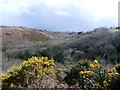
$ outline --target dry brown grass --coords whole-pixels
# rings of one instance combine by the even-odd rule
[[[24,37],[31,41],[45,41],[50,39],[50,37],[48,37],[43,33],[39,32],[41,31],[36,31],[30,30],[29,32],[25,33],[24,32]]]
[[[4,42],[7,41],[22,42],[26,41],[24,42],[29,41],[45,41],[50,39],[50,37],[46,35],[47,34],[43,32],[35,29],[27,28],[13,27],[2,27],[2,39]]]

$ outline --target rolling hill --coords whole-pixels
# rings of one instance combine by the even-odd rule
[[[56,62],[61,63],[69,68],[69,65],[76,62],[80,60],[85,60],[85,59],[89,60],[98,59],[102,62],[101,63],[105,61],[105,63],[114,63],[119,62],[120,54],[120,41],[119,32],[115,32],[119,30],[117,29],[112,30],[110,29],[102,28],[98,28],[92,31],[86,32],[54,32],[43,30],[34,29],[30,28],[20,27],[1,26],[2,28],[2,42],[3,48],[2,46],[3,56],[3,69],[6,69],[12,66],[13,65],[19,64],[21,61],[32,56],[46,56],[50,58],[54,58]]]

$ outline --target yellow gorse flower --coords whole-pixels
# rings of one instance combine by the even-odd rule
[[[98,61],[96,60],[93,61],[95,62],[93,63],[98,64]]]
[[[20,64],[20,66],[13,66],[13,67],[9,69],[7,73],[2,74],[2,82],[3,86],[6,85],[10,85],[10,83],[14,83],[14,84],[26,82],[26,81],[19,82],[21,81],[21,79],[25,80],[27,80],[23,78],[27,78],[28,80],[28,81],[33,79],[34,80],[36,78],[42,78],[44,74],[49,75],[53,76],[51,77],[55,76],[54,65],[55,67],[54,60],[52,59],[48,59],[48,57],[30,57],[32,58],[27,58],[29,59],[25,61]],[[11,76],[12,78],[12,79],[10,78]],[[13,79],[15,80],[12,80]],[[9,84],[6,84],[7,83]]]
[[[99,69],[100,67],[100,65],[97,60],[94,60],[92,64],[90,64],[91,69]]]
[[[82,71],[81,70],[80,75],[90,75],[88,76],[94,75],[94,72],[90,71]]]
[[[111,69],[108,69],[108,73],[113,73],[115,72]]]
[[[103,87],[97,82],[95,85],[96,88],[99,89],[103,89]]]
[[[109,85],[107,81],[103,81],[103,85],[105,89],[106,90],[107,90],[107,89]]]
[[[57,71],[58,72],[62,72],[64,70],[62,68],[58,68]]]

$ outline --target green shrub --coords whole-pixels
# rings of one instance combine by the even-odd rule
[[[116,75],[118,76],[114,76],[111,81],[109,85],[109,88],[112,90],[120,90],[120,75]]]
[[[87,70],[87,69],[89,66],[88,62],[84,61],[86,62],[80,62],[72,67],[69,73],[68,71],[66,74],[66,77],[64,78],[65,82],[69,85],[73,85],[80,84],[80,82],[81,78],[80,80],[81,77],[79,73],[80,71]]]
[[[115,67],[116,71],[120,74],[120,64],[117,64]]]
[[[84,89],[88,89],[92,90],[90,89],[101,90],[119,90],[120,88],[120,84],[119,86],[120,80],[120,65],[118,64],[114,67],[116,68],[105,70],[101,67],[97,60],[94,60],[93,63],[90,64],[88,70],[84,71],[82,71],[81,70],[80,75],[82,75],[83,79],[82,80],[83,84],[81,84],[83,90]]]

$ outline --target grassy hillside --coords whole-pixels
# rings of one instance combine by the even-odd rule
[[[102,62],[110,63],[114,64],[118,62],[119,62],[120,54],[120,40],[119,42],[120,37],[118,37],[119,33],[120,32],[115,32],[118,30],[103,29],[105,28],[99,29],[99,28],[92,31],[86,32],[52,32],[34,29],[25,28],[21,27],[2,27],[3,33],[3,49],[2,47],[3,52],[3,56],[4,60],[3,67],[6,67],[6,63],[12,62],[11,65],[7,65],[10,66],[12,66],[12,64],[18,64],[19,61],[26,59],[32,56],[46,56],[50,58],[54,58],[57,62],[65,64],[67,66],[66,64],[67,62],[69,67],[69,64],[74,63],[78,61],[88,59],[86,60],[91,60],[98,59]],[[15,62],[13,61],[18,60]],[[7,68],[2,68],[5,69]]]
[[[42,33],[42,29],[41,31],[36,29],[34,29],[23,27],[13,27],[1,26],[2,30],[2,35],[3,41],[11,41],[18,42],[23,41],[21,42],[26,41],[45,41],[49,39],[52,39],[48,36],[43,32]]]
[[[107,90],[112,89],[110,90],[115,90],[118,88],[120,88],[118,83],[120,82],[120,64],[119,66],[120,60],[120,33],[118,29],[114,29],[98,28],[92,31],[86,32],[50,32],[50,31],[34,29],[22,27],[14,27],[2,26],[2,68],[3,72],[8,72],[1,75],[3,76],[2,80],[2,85],[0,82],[0,86],[6,87],[10,87],[15,88],[22,87],[39,88],[37,87],[44,88],[56,88],[54,87],[61,88],[79,88],[83,90],[87,89],[87,90],[91,89],[100,90]]]

